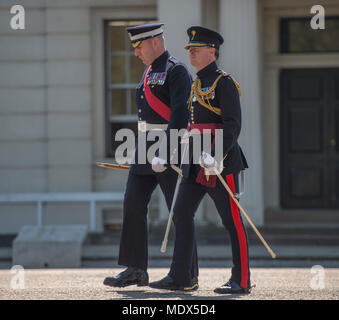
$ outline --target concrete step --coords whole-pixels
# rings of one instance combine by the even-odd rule
[[[264,227],[258,228],[260,233],[269,244],[280,245],[311,245],[309,246],[320,245],[339,246],[339,225],[316,225],[294,224],[269,224]],[[204,226],[196,228],[196,237],[199,244],[206,245],[230,243],[228,233],[221,227]],[[100,234],[89,234],[86,240],[86,244],[102,245],[119,244],[121,230],[114,230]],[[162,243],[165,231],[165,227],[159,227],[149,229],[149,243],[152,244]],[[260,239],[249,225],[247,228],[249,243],[252,245],[261,245]],[[169,241],[174,241],[174,228],[172,228],[169,237]]]
[[[325,225],[286,224],[268,224],[263,227],[258,228],[260,233],[268,243],[279,245],[326,245],[339,246],[339,224]],[[207,244],[212,243],[229,242],[229,238],[228,235],[223,228],[201,228],[197,230],[197,240]],[[260,239],[251,227],[247,226],[248,239],[250,244],[257,245],[261,243]]]
[[[277,255],[277,259],[273,260],[253,230],[248,225],[249,250],[250,258],[253,260],[277,261],[288,260],[330,260],[334,263],[339,263],[339,225],[335,224],[312,224],[296,223],[292,224],[282,223],[270,223],[258,229],[271,248]],[[197,237],[199,260],[205,261],[207,265],[210,261],[227,260],[232,259],[231,248],[228,233],[222,228],[206,226],[197,228],[196,233]],[[82,253],[82,261],[111,261],[116,263],[118,256],[121,230],[115,230],[98,234],[88,234],[83,246]],[[165,226],[156,228],[150,228],[149,233],[149,260],[170,261],[172,257],[174,239],[175,233],[173,227],[170,233],[167,252],[164,254],[159,251],[163,240]],[[0,239],[0,261],[11,261],[12,252],[11,245],[11,241],[15,238],[10,236],[4,237],[3,235]]]
[[[333,246],[293,246],[271,245],[271,248],[277,256],[274,260],[263,245],[249,245],[249,252],[250,262],[252,266],[268,267],[266,266],[279,267],[287,267],[299,265],[301,266],[318,264],[329,267],[339,268],[339,251],[337,247]],[[119,249],[119,245],[84,245],[82,249],[82,254],[81,263],[83,267],[117,267]],[[231,247],[226,244],[221,245],[198,245],[199,266],[210,267],[224,265],[225,263],[232,264],[232,256]],[[157,245],[149,245],[149,262],[150,266],[159,266],[168,267],[172,261],[173,246],[171,243],[168,247],[166,253],[160,253],[161,243]],[[11,248],[0,248],[0,268],[12,268],[12,252]]]
[[[339,210],[337,209],[287,209],[271,208],[266,209],[264,214],[265,220],[265,224],[276,223],[284,223],[319,224],[332,224],[334,223],[339,224]]]
[[[339,262],[339,251],[337,247],[331,246],[283,246],[271,246],[272,250],[276,253],[278,260],[317,260],[321,259],[328,260],[335,260]],[[83,247],[83,260],[117,260],[119,249],[119,245],[88,245]],[[223,245],[206,245],[198,246],[198,252],[199,260],[225,260],[232,259],[231,247],[225,244]],[[160,252],[161,243],[158,245],[149,245],[149,259],[172,259],[173,245],[169,245],[165,253]],[[249,254],[251,259],[270,260],[273,259],[263,245],[254,245],[249,247]]]

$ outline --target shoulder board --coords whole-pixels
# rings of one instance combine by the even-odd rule
[[[179,63],[181,62],[175,57],[170,55],[168,59],[168,61],[172,63],[174,65],[178,64]]]
[[[225,70],[217,69],[217,73],[224,75],[222,76],[227,76],[228,75],[227,72],[223,71]]]
[[[238,91],[239,97],[241,97],[241,88],[239,84],[234,77],[223,70],[219,69],[216,71],[224,76],[227,76],[232,80]]]

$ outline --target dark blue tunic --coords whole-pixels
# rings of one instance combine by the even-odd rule
[[[154,190],[159,185],[164,195],[168,209],[171,207],[174,191],[177,180],[177,173],[169,167],[164,173],[155,173],[152,169],[150,164],[138,164],[138,146],[136,153],[136,164],[133,164],[130,169],[126,187],[123,209],[123,224],[122,228],[118,264],[123,265],[137,267],[147,271],[148,264],[148,224],[147,219],[148,209],[148,205]],[[149,74],[149,78],[152,82],[150,86],[151,91],[159,100],[167,105],[171,111],[170,119],[167,121],[154,111],[148,104],[145,97],[144,84],[145,72],[138,86],[136,96],[139,121],[145,121],[151,124],[169,124],[166,132],[169,136],[169,130],[186,128],[188,120],[188,113],[187,102],[190,92],[192,80],[190,75],[185,65],[166,51],[153,62]],[[192,265],[190,269],[193,276],[198,277],[198,268],[196,248],[195,242],[192,251]],[[147,142],[147,149],[155,142]],[[169,151],[167,156],[170,157]]]
[[[191,88],[192,78],[185,65],[176,58],[170,55],[168,51],[166,51],[153,62],[149,74],[149,78],[154,81],[150,83],[150,88],[152,92],[158,99],[169,107],[171,111],[169,122],[163,118],[150,107],[145,97],[144,86],[144,80],[146,73],[146,69],[138,86],[136,94],[136,99],[138,111],[138,120],[153,124],[169,124],[166,131],[168,144],[170,143],[169,134],[169,129],[181,129],[186,128],[188,119],[188,112],[187,103]],[[138,148],[136,147],[135,163],[131,168],[131,173],[142,174],[154,174],[150,164],[138,164]],[[148,141],[146,144],[146,154],[150,146],[154,144],[154,141]],[[169,161],[171,155],[171,150],[168,148],[167,156]]]
[[[247,233],[239,210],[218,178],[214,177],[216,182],[213,187],[203,184],[197,180],[198,173],[201,169],[201,165],[190,163],[183,166],[184,174],[174,209],[174,220],[176,229],[173,259],[169,275],[178,284],[189,285],[194,274],[192,264],[195,258],[195,239],[194,216],[204,196],[208,194],[214,202],[223,224],[230,236],[234,264],[231,271],[231,279],[244,288],[250,288],[250,277]],[[190,126],[212,124],[218,124],[223,130],[223,158],[227,155],[223,162],[224,168],[221,175],[231,189],[234,194],[239,192],[238,172],[248,167],[246,160],[237,141],[241,127],[241,113],[238,90],[230,76],[223,75],[219,80],[214,90],[209,93],[210,105],[214,111],[202,105],[195,98],[192,104],[190,119]],[[201,81],[201,89],[206,91],[210,88],[221,72],[214,61],[196,74]],[[213,154],[213,150],[203,150],[209,153]],[[216,114],[215,109],[220,109]],[[221,162],[222,159],[215,159]],[[202,134],[197,136],[202,138]],[[190,136],[190,146],[192,140]]]

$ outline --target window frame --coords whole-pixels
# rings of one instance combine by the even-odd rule
[[[131,26],[140,24],[157,22],[155,18],[143,18],[137,19],[133,19],[107,19],[103,20],[104,38],[104,71],[105,83],[104,87],[105,105],[105,150],[106,158],[114,158],[115,152],[113,145],[114,134],[112,128],[112,124],[116,124],[118,126],[126,122],[126,126],[131,125],[131,123],[137,123],[138,118],[138,114],[132,114],[132,98],[131,90],[135,90],[139,83],[130,83],[130,59],[125,59],[125,72],[126,78],[125,83],[118,83],[112,84],[111,73],[111,60],[112,56],[120,56],[122,55],[126,57],[134,56],[134,51],[132,47],[130,51],[124,50],[111,52],[111,38],[109,32],[110,25],[113,23],[117,25]],[[111,115],[112,101],[112,89],[125,89],[126,105],[126,114]],[[125,49],[130,46],[128,38],[126,33],[125,42]]]
[[[311,50],[295,51],[291,51],[289,47],[289,38],[287,30],[288,22],[293,21],[310,21],[312,17],[281,17],[279,23],[279,53],[282,54],[332,54],[339,53],[339,49],[336,51],[317,51]],[[326,30],[326,20],[330,19],[334,19],[339,20],[339,16],[335,15],[331,16],[326,16],[325,19],[325,30],[315,30],[320,32]]]

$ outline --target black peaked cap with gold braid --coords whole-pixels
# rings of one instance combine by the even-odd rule
[[[128,33],[133,48],[137,48],[143,40],[145,40],[149,38],[155,37],[163,33],[163,28],[162,30],[163,23],[158,23],[154,24],[147,24],[136,26],[125,28]]]
[[[224,41],[223,37],[217,32],[214,30],[199,26],[191,26],[187,31],[187,33],[189,37],[189,42],[185,47],[185,49],[189,49],[191,47],[209,46],[213,48],[219,49],[219,47]]]

